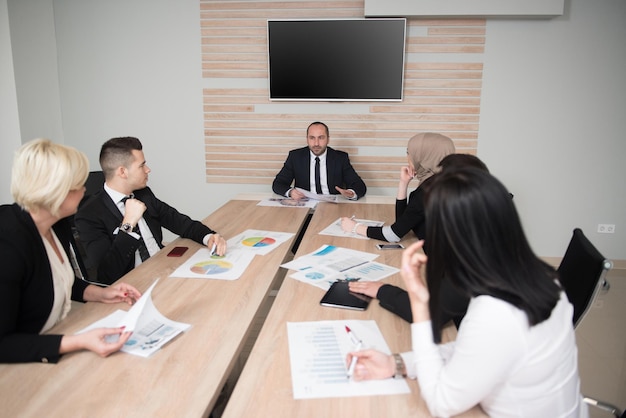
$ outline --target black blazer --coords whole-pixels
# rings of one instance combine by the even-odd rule
[[[327,181],[330,194],[340,194],[335,190],[335,186],[345,189],[350,189],[354,190],[359,199],[366,194],[367,189],[365,184],[350,163],[348,153],[327,147],[326,165],[327,171]],[[282,168],[273,181],[272,188],[275,193],[284,196],[287,191],[291,188],[291,184],[295,180],[295,187],[310,190],[310,151],[308,147],[304,147],[290,151],[286,160]]]
[[[43,241],[29,213],[21,209],[17,204],[0,206],[0,252],[4,264],[0,270],[0,363],[27,362],[56,362],[60,359],[59,351],[62,335],[38,335],[48,318],[52,308],[54,295],[52,273]],[[53,228],[70,260],[72,260],[70,246],[76,247],[68,218],[57,221]],[[72,290],[72,300],[84,302],[83,295],[88,283],[76,278]],[[75,250],[77,262],[85,272],[79,253]]]
[[[140,241],[125,233],[118,233],[123,216],[106,191],[102,190],[94,195],[83,205],[79,209],[75,217],[75,223],[79,234],[80,240],[84,245],[87,256],[87,267],[91,269],[97,269],[97,277],[93,279],[106,284],[111,284],[133,269],[135,264],[135,253],[138,248]],[[202,243],[203,238],[214,231],[200,222],[193,220],[157,198],[150,189],[147,187],[134,192],[135,198],[143,202],[147,206],[143,216],[159,246],[163,247],[162,241],[163,237],[162,231],[163,227],[180,236]]]
[[[421,184],[420,186],[410,193],[408,199],[396,199],[395,208],[395,221],[390,227],[394,234],[402,239],[411,229],[419,239],[424,239],[425,233],[425,212],[423,198],[423,188]],[[383,234],[383,227],[369,226],[366,231],[367,237],[383,241],[387,240]]]

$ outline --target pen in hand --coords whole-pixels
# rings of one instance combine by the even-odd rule
[[[211,249],[210,253],[211,257],[213,254],[214,256],[216,251],[217,245],[217,244],[218,243],[214,242]]]
[[[354,333],[348,326],[345,326],[346,331],[348,334],[353,344],[355,344],[355,351],[361,350],[362,346],[362,342]],[[347,374],[347,378],[351,378],[354,372],[355,367],[357,362],[357,357],[353,356],[350,363]]]
[[[351,362],[348,369],[347,375],[348,379],[352,377],[354,372],[355,367],[357,362],[357,358],[356,356],[352,356]],[[362,343],[360,342],[355,346],[355,351],[359,351],[362,347]]]

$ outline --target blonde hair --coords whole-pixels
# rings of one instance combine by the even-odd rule
[[[54,143],[47,139],[40,138],[28,142],[18,149],[15,155],[12,168],[11,193],[16,203],[26,210],[33,211],[40,209],[46,209],[54,215],[58,215],[58,210],[70,191],[83,187],[88,176],[89,165],[87,157],[81,152],[71,147]]]

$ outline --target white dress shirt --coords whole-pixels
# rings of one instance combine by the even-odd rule
[[[461,413],[479,404],[490,417],[567,417],[575,418],[588,417],[587,405],[582,402],[577,362],[577,350],[572,320],[573,309],[563,291],[561,297],[548,319],[530,328],[525,312],[506,302],[489,296],[479,296],[471,300],[455,341],[441,346],[434,344],[430,321],[411,324],[413,355],[403,354],[409,376],[416,375],[420,386],[420,392],[433,416],[444,417]]]

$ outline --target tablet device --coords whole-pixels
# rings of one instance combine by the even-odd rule
[[[326,293],[320,301],[320,305],[324,306],[348,309],[357,310],[366,310],[371,300],[371,298],[365,295],[349,292],[348,281],[338,281],[333,283]]]

